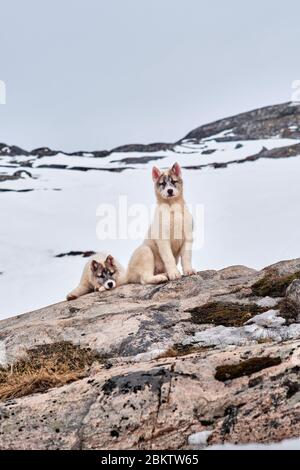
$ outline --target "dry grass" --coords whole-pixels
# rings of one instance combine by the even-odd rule
[[[300,279],[300,271],[298,271],[293,274],[283,276],[279,276],[275,274],[268,274],[264,277],[252,285],[251,287],[254,295],[264,297],[264,296],[277,297],[285,297],[287,287],[291,284],[293,280]]]
[[[212,349],[213,347],[210,348],[208,347],[193,345],[187,345],[175,344],[167,350],[158,357],[159,359],[163,358],[178,357],[184,356],[195,353],[205,352],[209,349]]]
[[[50,388],[64,385],[82,378],[86,376],[89,368],[93,362],[100,361],[99,355],[87,348],[81,348],[68,342],[57,343],[42,345],[27,351],[27,355],[24,359],[20,359],[10,367],[6,368],[0,368],[0,400],[6,400],[11,398],[15,398],[39,392],[44,392]]]
[[[266,368],[273,367],[282,363],[281,357],[267,357],[256,357],[252,358],[242,361],[237,364],[229,364],[217,367],[215,376],[216,380],[224,382],[225,381],[234,379],[245,376],[249,376]]]
[[[214,301],[188,310],[191,314],[191,322],[199,324],[207,324],[222,325],[227,327],[234,326],[238,327],[243,325],[248,320],[258,314],[268,310],[267,308],[257,306],[256,304],[242,304],[230,302],[220,302]]]

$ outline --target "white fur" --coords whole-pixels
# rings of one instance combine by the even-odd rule
[[[141,246],[137,248],[130,259],[127,274],[127,279],[128,283],[156,284],[170,280],[180,279],[181,274],[176,266],[180,257],[184,275],[196,274],[191,265],[193,233],[192,232],[192,217],[183,199],[181,173],[179,165],[175,164],[171,169],[163,173],[155,167],[153,169],[153,177],[157,199],[157,205],[153,221],[149,229],[147,237]],[[173,197],[169,197],[167,190],[169,188],[168,184],[163,188],[160,187],[159,182],[164,176],[169,177],[173,175],[177,182]]]

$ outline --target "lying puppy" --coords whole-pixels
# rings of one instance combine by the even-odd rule
[[[183,199],[183,181],[179,164],[175,163],[171,168],[162,172],[154,166],[152,173],[157,201],[156,211],[146,239],[142,245],[134,252],[129,263],[127,274],[127,279],[128,283],[156,284],[170,280],[179,279],[181,275],[177,267],[178,261],[180,257],[184,276],[195,274],[191,264],[193,234],[192,236],[192,217]]]
[[[103,291],[112,289],[126,282],[126,275],[125,270],[122,265],[111,256],[103,253],[99,253],[92,256],[85,266],[82,275],[79,285],[71,292],[67,296],[67,300],[73,300],[81,296],[94,291],[104,292]]]

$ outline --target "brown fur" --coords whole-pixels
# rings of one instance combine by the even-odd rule
[[[83,271],[79,285],[71,292],[67,296],[67,300],[74,300],[79,297],[88,293],[95,291],[103,292],[107,289],[101,284],[102,280],[100,276],[105,272],[111,277],[116,287],[125,283],[126,281],[126,272],[122,265],[110,255],[107,255],[103,253],[99,253],[92,256],[86,264]]]

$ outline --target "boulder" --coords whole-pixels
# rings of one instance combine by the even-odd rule
[[[71,302],[63,302],[0,322],[0,449],[194,449],[213,444],[230,443],[272,442],[300,435],[299,381],[300,359],[300,325],[297,319],[284,322],[288,299],[299,302],[299,280],[293,280],[284,297],[273,297],[274,283],[297,276],[300,259],[280,263],[280,270],[267,268],[260,272],[241,266],[232,267],[218,271],[204,271],[192,276],[157,286],[126,285],[110,292],[90,294]],[[272,277],[272,288],[267,296],[258,296],[255,285],[269,273]]]

